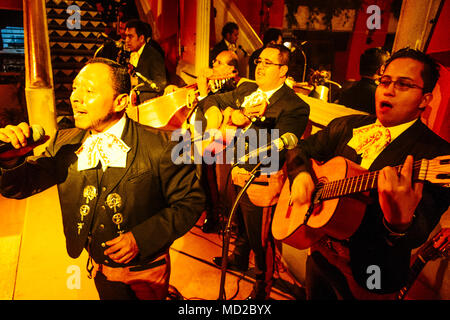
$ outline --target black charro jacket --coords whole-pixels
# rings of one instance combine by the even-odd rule
[[[141,265],[152,260],[168,249],[174,240],[186,233],[196,223],[204,208],[204,195],[194,165],[175,165],[171,160],[171,152],[175,142],[171,142],[163,133],[150,131],[145,127],[128,118],[121,138],[131,149],[127,156],[126,168],[108,168],[104,173],[99,169],[77,170],[78,159],[75,152],[81,145],[88,132],[80,129],[59,130],[44,154],[38,157],[30,157],[13,169],[2,169],[0,180],[0,190],[3,196],[18,199],[27,197],[44,190],[54,185],[58,187],[67,251],[72,258],[77,258],[84,248],[88,247],[88,235],[91,239],[90,254],[96,262],[114,267],[125,266],[114,262],[104,255],[105,242],[119,236],[120,231],[133,233],[139,249],[139,254],[126,266]],[[97,195],[89,201],[83,192],[87,186],[95,187]],[[120,204],[114,208],[106,199],[112,194],[120,196]],[[86,204],[90,207],[89,213],[81,220],[80,207]],[[121,213],[123,220],[120,225],[115,224],[112,218],[115,213]],[[79,233],[78,223],[84,223]]]

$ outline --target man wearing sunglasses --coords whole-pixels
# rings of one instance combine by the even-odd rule
[[[276,138],[271,135],[277,133],[277,138],[288,132],[295,134],[300,139],[307,125],[309,113],[309,106],[291,89],[285,83],[289,60],[289,50],[282,45],[269,45],[261,53],[256,62],[255,82],[251,81],[243,82],[234,90],[226,93],[213,95],[205,99],[204,109],[207,122],[206,133],[211,129],[222,127],[224,120],[225,111],[229,107],[245,119],[253,119],[237,136],[234,151],[243,154],[262,146],[269,144]],[[274,252],[273,239],[270,233],[270,225],[275,202],[255,205],[245,192],[240,202],[242,216],[238,215],[242,220],[237,224],[241,227],[233,253],[228,260],[228,268],[245,272],[248,268],[250,250],[255,252],[255,271],[256,281],[250,299],[265,299],[269,297],[273,279],[273,268]],[[271,173],[277,173],[283,166],[285,152],[281,151],[277,160],[270,164],[273,171],[265,173],[266,177]],[[247,162],[237,165],[234,169],[239,170],[239,177],[249,176],[249,172],[256,166]],[[259,141],[249,141],[241,144],[244,132],[254,132]],[[237,176],[232,170],[232,179],[237,193],[244,186],[237,181]],[[217,257],[213,259],[217,265],[222,265],[222,257]],[[269,185],[267,190],[262,192],[259,197],[274,190]],[[268,133],[264,138],[260,137],[264,132]],[[259,101],[255,105],[249,101]],[[257,96],[262,99],[252,99]],[[243,146],[242,150],[236,150]],[[255,180],[255,184],[260,182]]]
[[[450,189],[426,182],[419,182],[412,178],[413,160],[428,159],[450,154],[450,144],[431,131],[420,119],[421,114],[431,101],[433,89],[439,77],[439,67],[433,59],[422,52],[406,48],[396,52],[387,62],[375,94],[376,116],[354,115],[335,119],[327,127],[300,143],[298,147],[288,151],[287,160],[288,175],[291,182],[291,200],[300,204],[309,204],[314,187],[309,158],[325,162],[337,156],[341,156],[359,164],[370,171],[380,170],[375,191],[371,191],[363,218],[355,233],[345,240],[338,240],[325,236],[311,247],[306,266],[306,280],[308,299],[387,299],[404,286],[407,280],[412,249],[424,243],[450,204]],[[349,210],[347,219],[350,224],[353,211]],[[397,171],[393,166],[404,165]]]

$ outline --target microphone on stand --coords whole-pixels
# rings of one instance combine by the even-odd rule
[[[223,300],[225,296],[225,280],[228,261],[228,251],[230,239],[231,227],[231,223],[240,199],[257,176],[259,169],[262,164],[261,160],[253,169],[250,173],[250,177],[244,186],[237,195],[232,207],[228,218],[228,222],[224,230],[222,253],[221,278],[219,290],[219,300]],[[257,149],[240,158],[239,161],[247,159],[248,160],[251,156],[258,155],[261,151],[273,149],[280,151],[284,149],[292,149],[297,145],[298,139],[295,134],[289,132],[284,134],[279,138],[275,140],[270,144]]]
[[[307,60],[306,55],[303,49],[302,48],[304,45],[308,43],[308,41],[302,41],[304,42],[294,44],[290,50],[292,54],[295,50],[300,49],[301,52],[304,58],[304,64],[302,78],[302,82],[305,82],[306,72]]]
[[[97,38],[102,37],[114,43],[114,45],[118,48],[122,48],[124,46],[123,42],[114,40],[114,39],[110,37],[110,36],[103,32],[100,32],[98,36],[97,37]]]
[[[155,82],[152,81],[147,78],[137,71],[135,67],[130,63],[128,65],[131,71],[131,75],[135,75],[145,82],[147,84],[154,90],[156,91],[160,91],[160,89]]]
[[[253,158],[257,157],[262,152],[266,153],[270,150],[274,150],[278,152],[285,149],[292,149],[298,144],[298,139],[295,134],[288,132],[284,134],[279,138],[274,140],[269,144],[256,149],[239,158],[237,163],[244,163]]]

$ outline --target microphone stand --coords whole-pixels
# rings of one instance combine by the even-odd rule
[[[158,92],[159,92],[159,88],[156,84],[156,83],[150,80],[141,74],[140,72],[136,71],[136,69],[133,65],[129,64],[130,65],[132,66],[131,70],[131,74],[134,75],[135,75],[147,84],[153,89]]]
[[[307,64],[307,60],[306,56],[302,47],[300,47],[302,54],[304,58],[304,64],[303,71],[302,82],[305,82],[306,68]]]
[[[250,173],[250,177],[245,185],[238,194],[231,210],[225,230],[223,243],[222,254],[221,277],[219,293],[219,300],[224,300],[225,290],[225,281],[228,259],[228,251],[231,233],[231,223],[238,204],[245,191],[246,191],[255,178],[260,174],[258,170],[262,163],[263,162],[258,162],[254,169]]]

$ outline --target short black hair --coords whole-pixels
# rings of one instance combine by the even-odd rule
[[[280,64],[285,65],[289,67],[290,57],[291,52],[290,51],[287,47],[282,44],[269,44],[265,47],[268,48],[273,48],[279,50]]]
[[[227,22],[222,29],[222,31],[221,33],[224,39],[227,34],[230,34],[234,32],[234,30],[239,30],[239,28],[237,24],[233,22]]]
[[[370,48],[364,51],[362,55],[360,56],[359,73],[362,76],[369,76],[371,77],[376,74],[378,70],[386,61],[389,57],[389,52],[381,47],[376,47],[374,48]]]
[[[230,61],[228,61],[228,65],[231,66],[232,66],[236,69],[234,70],[238,70],[238,59],[236,57],[232,57]]]
[[[439,71],[440,67],[438,63],[430,56],[426,54],[419,50],[411,49],[407,47],[399,50],[396,52],[386,61],[385,68],[393,61],[400,58],[409,58],[423,63],[424,67],[421,73],[422,79],[424,83],[423,92],[425,93],[432,92],[440,76]]]
[[[263,45],[265,46],[271,42],[272,41],[276,42],[281,35],[282,38],[282,33],[280,29],[274,28],[270,28],[264,33],[263,38]]]
[[[147,39],[152,37],[152,29],[150,25],[149,24],[137,19],[130,19],[126,24],[126,28],[134,28],[136,31],[137,36],[139,37],[144,34],[144,38]]]
[[[111,76],[114,90],[117,98],[118,94],[119,95],[124,93],[129,94],[131,89],[131,82],[129,74],[127,68],[116,62],[112,60],[99,57],[91,59],[86,63],[86,65],[90,64],[99,63],[107,65],[111,71]]]

